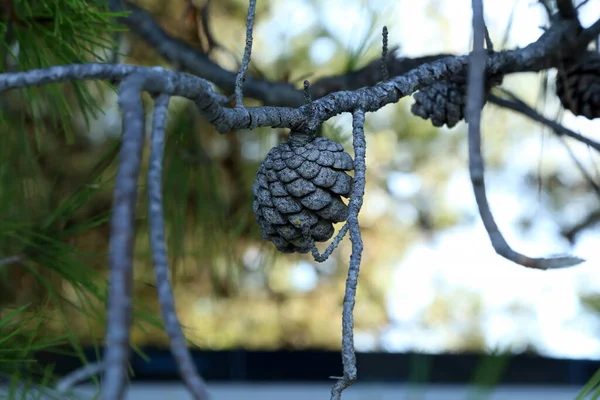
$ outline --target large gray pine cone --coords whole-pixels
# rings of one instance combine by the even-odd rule
[[[292,133],[290,140],[271,149],[259,168],[252,189],[254,197],[253,209],[261,229],[262,237],[273,242],[280,251],[286,253],[306,253],[310,251],[314,242],[328,241],[334,233],[333,223],[345,221],[348,216],[348,208],[340,196],[349,197],[352,186],[352,177],[345,172],[353,170],[354,164],[351,157],[340,144],[324,137],[317,137],[311,140],[308,136]]]
[[[580,59],[575,62],[566,62],[564,67],[559,67],[556,79],[556,92],[564,108],[571,111],[575,115],[582,115],[589,119],[600,118],[600,53],[593,51],[587,51]]]

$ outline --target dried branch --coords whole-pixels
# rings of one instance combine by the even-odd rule
[[[352,245],[352,250],[343,305],[342,330],[342,353],[343,375],[334,385],[331,392],[331,400],[341,400],[341,393],[356,381],[357,377],[356,359],[354,345],[354,319],[353,312],[363,249],[363,245],[358,220],[358,216],[363,203],[366,175],[366,165],[365,158],[366,144],[364,132],[365,112],[360,108],[353,113],[353,144],[355,155],[355,173],[349,206],[348,223]]]
[[[250,62],[253,38],[252,33],[254,25],[255,12],[256,4],[256,0],[250,0],[248,9],[246,25],[246,40],[244,54],[240,68],[236,77],[235,86],[236,107],[243,107],[243,88],[249,63]]]
[[[144,143],[144,112],[140,94],[147,84],[152,81],[156,74],[140,73],[130,76],[122,82],[119,94],[119,105],[122,111],[123,136],[115,185],[110,226],[109,259],[109,278],[106,341],[106,351],[104,357],[105,370],[101,393],[103,400],[117,400],[123,398],[127,377],[127,369],[130,352],[130,343],[129,338],[132,319],[133,254],[135,237],[134,219],[137,200],[137,186]]]
[[[501,256],[525,267],[541,269],[569,267],[580,263],[584,260],[574,257],[538,258],[531,258],[513,250],[504,238],[499,229],[490,210],[484,180],[484,162],[481,153],[481,111],[484,101],[484,84],[486,61],[487,56],[484,50],[484,25],[482,0],[472,0],[473,16],[474,48],[470,58],[467,93],[468,97],[467,102],[469,153],[469,170],[472,184],[479,212],[494,249]]]
[[[489,94],[488,101],[493,104],[518,112],[528,117],[533,120],[541,123],[551,128],[554,133],[559,136],[566,136],[585,144],[598,151],[600,151],[600,143],[586,137],[567,128],[555,121],[545,117],[509,91],[502,90],[512,98],[510,100],[502,98],[494,94]]]
[[[195,101],[199,109],[220,132],[228,132],[235,129],[265,126],[301,129],[305,122],[305,106],[295,109],[276,107],[259,107],[242,109],[221,107],[228,101],[226,97],[215,93],[209,83],[203,79],[184,74],[172,72],[162,68],[148,68],[109,64],[84,64],[78,65],[60,66],[18,73],[0,75],[0,92],[12,88],[17,88],[82,79],[121,79],[133,72],[147,71],[157,73],[157,79],[148,83],[150,91],[186,97]],[[360,108],[366,112],[378,110],[388,104],[393,103],[421,88],[465,72],[468,62],[468,56],[455,56],[420,65],[404,74],[371,87],[366,87],[350,92],[336,92],[312,102],[314,112],[313,119],[318,122],[323,122],[334,116]],[[567,28],[559,23],[557,29],[550,29],[537,41],[521,49],[494,53],[488,57],[487,70],[490,75],[539,70],[553,64],[552,55],[560,48],[561,38]],[[303,99],[302,91],[293,91]]]
[[[208,399],[206,386],[197,370],[186,344],[186,340],[176,313],[174,296],[169,277],[169,271],[165,233],[162,190],[162,177],[165,134],[169,96],[163,94],[156,97],[155,104],[151,142],[150,166],[148,173],[148,203],[150,242],[155,270],[157,290],[166,332],[170,339],[170,348],[184,382],[196,400]]]
[[[73,388],[75,386],[101,373],[104,369],[104,364],[101,362],[95,362],[88,364],[83,367],[72,372],[61,379],[56,385],[55,391],[60,395],[64,395],[70,392]]]

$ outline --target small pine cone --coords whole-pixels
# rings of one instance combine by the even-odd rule
[[[422,89],[413,95],[415,102],[411,108],[411,113],[424,119],[430,119],[434,126],[440,127],[446,124],[448,128],[452,128],[463,119],[467,120],[466,111],[466,78],[463,76],[456,76],[450,81],[437,82]],[[493,86],[500,85],[504,79],[502,75],[489,76],[486,82],[486,97]]]
[[[558,69],[556,80],[556,92],[564,108],[569,110],[575,115],[582,115],[589,119],[600,118],[600,53],[593,51],[587,51],[582,57],[575,62],[569,62],[565,63],[564,67]]]
[[[286,253],[306,253],[310,251],[314,241],[321,242],[329,240],[334,232],[333,223],[346,221],[349,209],[340,196],[349,197],[352,185],[352,177],[345,172],[353,170],[354,164],[350,155],[344,152],[341,145],[324,137],[311,138],[297,133],[292,133],[290,140],[271,149],[259,168],[252,189],[254,197],[253,209],[261,229],[262,237],[273,242],[280,251]]]
[[[458,122],[465,118],[466,85],[454,82],[438,82],[422,89],[413,95],[415,102],[411,108],[411,113],[424,119],[430,119],[433,125],[437,127],[441,127],[445,124],[450,128],[454,127]]]

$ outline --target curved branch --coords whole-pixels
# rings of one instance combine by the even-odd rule
[[[167,109],[169,101],[169,96],[164,94],[156,97],[151,140],[150,166],[148,173],[148,196],[150,243],[155,272],[158,295],[166,331],[170,339],[170,348],[184,382],[196,400],[208,399],[206,386],[197,370],[186,344],[186,340],[176,313],[174,297],[169,277],[169,270],[165,237],[165,227],[163,214],[162,175]]]
[[[349,213],[347,224],[349,227],[352,250],[346,283],[342,319],[342,354],[343,376],[339,378],[333,387],[331,393],[331,400],[340,400],[342,392],[356,381],[357,377],[356,359],[354,345],[354,317],[353,312],[355,301],[363,249],[363,245],[358,218],[363,202],[366,180],[366,163],[365,159],[366,145],[364,131],[365,113],[361,108],[353,112],[353,144],[355,155],[354,161],[355,165],[355,172],[350,201],[348,205]]]
[[[469,170],[476,202],[484,225],[495,251],[501,256],[509,260],[526,267],[540,269],[569,267],[580,263],[584,260],[574,257],[538,258],[532,258],[513,250],[502,235],[495,221],[490,209],[487,197],[484,179],[484,163],[481,151],[481,112],[484,102],[484,84],[486,61],[486,54],[484,50],[484,30],[483,7],[482,0],[472,0],[473,15],[474,47],[473,52],[470,57],[467,94],[468,137],[469,147]]]
[[[123,129],[123,141],[121,147],[118,172],[116,177],[110,226],[109,259],[109,280],[106,337],[106,351],[104,357],[105,370],[101,394],[104,400],[118,400],[123,398],[126,386],[128,361],[130,353],[130,343],[129,339],[132,320],[133,256],[135,233],[134,223],[138,184],[144,140],[144,112],[140,94],[147,83],[152,81],[153,74],[133,74],[123,81],[119,93],[119,105],[122,111]]]
[[[252,35],[254,24],[256,0],[250,0],[248,9],[246,25],[246,40],[244,52],[240,68],[236,76],[235,85],[235,91],[236,107],[243,107],[243,88],[246,78],[246,74],[251,57],[252,45],[253,40]]]
[[[83,367],[72,372],[66,376],[61,379],[56,385],[56,390],[59,394],[64,395],[71,391],[74,386],[87,380],[101,373],[104,369],[104,364],[101,362],[94,362],[89,364],[88,364]]]

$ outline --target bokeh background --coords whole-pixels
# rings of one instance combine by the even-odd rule
[[[356,343],[358,351],[421,352],[532,352],[556,357],[600,358],[599,199],[574,163],[573,156],[599,181],[598,157],[582,144],[559,140],[550,130],[507,110],[487,105],[482,118],[490,204],[501,229],[514,248],[533,256],[570,252],[589,260],[576,268],[545,272],[524,269],[496,255],[479,218],[468,176],[466,126],[463,122],[453,129],[437,128],[410,113],[411,97],[367,116],[367,188],[360,220],[365,247],[355,313]],[[346,239],[326,263],[315,263],[309,256],[276,254],[273,245],[262,241],[252,213],[250,188],[259,164],[271,147],[286,139],[285,130],[263,129],[218,134],[184,99],[172,99],[165,164],[165,203],[172,274],[178,314],[193,345],[205,349],[336,349],[340,347],[341,308],[350,244]],[[41,98],[28,113],[22,129],[26,142],[9,141],[4,154],[27,148],[34,164],[12,161],[5,165],[23,198],[10,206],[25,219],[40,221],[60,205],[74,210],[60,227],[69,233],[55,250],[62,255],[52,266],[35,259],[20,268],[4,269],[0,297],[5,306],[33,306],[37,316],[43,311],[43,331],[76,338],[86,345],[102,343],[108,222],[121,121],[115,92],[108,84],[87,84],[98,109],[95,113],[77,112],[81,99],[71,86],[60,89],[74,113],[61,125],[46,122],[58,106]],[[347,73],[378,58],[382,25],[387,25],[396,56],[413,57],[439,53],[465,54],[470,48],[470,0],[382,1],[303,0],[259,1],[250,74],[274,81],[287,81],[301,88],[302,80]],[[243,52],[247,2],[239,0],[211,1],[208,17],[203,19],[205,2],[168,1],[143,0],[135,3],[152,12],[165,30],[202,51],[212,37],[218,44],[209,57],[234,72]],[[135,266],[136,325],[132,336],[135,346],[168,346],[161,329],[145,219],[145,176],[140,183]],[[544,9],[535,0],[488,1],[484,2],[489,31],[497,48],[523,47],[536,39],[548,23]],[[585,135],[600,140],[600,123],[563,114],[553,93],[554,70],[544,74],[522,74],[506,77],[503,84],[546,115]],[[121,62],[172,67],[137,37],[125,33],[121,39]],[[325,123],[322,133],[341,142],[351,152],[351,116],[342,114]],[[600,1],[591,1],[582,8],[581,20],[587,26],[600,17]],[[6,253],[19,249],[6,241],[1,246]],[[21,103],[15,97],[9,106],[18,111]],[[64,134],[68,125],[74,135]]]

